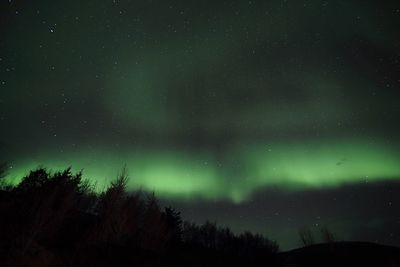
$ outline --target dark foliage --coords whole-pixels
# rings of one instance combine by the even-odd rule
[[[277,244],[260,235],[247,232],[235,235],[229,228],[219,226],[214,222],[207,221],[202,226],[182,220],[180,213],[170,206],[162,210],[154,194],[147,195],[141,192],[126,193],[127,176],[124,171],[103,193],[95,193],[88,182],[82,179],[82,173],[72,174],[69,169],[51,174],[46,169],[40,168],[29,173],[16,187],[0,187],[0,266],[308,266],[400,266],[400,249],[367,243],[334,242],[333,234],[325,227],[322,231],[322,237],[326,243],[313,245],[314,239],[311,231],[307,227],[299,231],[300,239],[306,247],[288,252],[279,253]]]
[[[215,223],[207,222],[200,226],[187,222],[183,222],[179,212],[170,207],[161,209],[154,194],[147,195],[140,192],[126,193],[127,176],[124,171],[103,193],[95,193],[89,183],[82,179],[82,173],[72,174],[70,169],[52,174],[42,167],[29,173],[17,186],[4,188],[0,190],[0,266],[210,266],[240,266],[251,265],[260,261],[267,265],[273,263],[278,249],[277,244],[260,235],[247,232],[240,235],[233,234],[229,228],[218,227]]]

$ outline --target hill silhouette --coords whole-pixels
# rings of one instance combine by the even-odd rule
[[[319,266],[378,266],[384,267],[395,266],[400,266],[400,248],[390,246],[386,246],[367,242],[336,242],[332,243],[316,244],[285,252],[279,254],[282,266],[314,267]]]

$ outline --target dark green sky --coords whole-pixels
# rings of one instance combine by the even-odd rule
[[[272,189],[279,189],[281,201],[288,194],[311,192],[318,198],[327,190],[340,190],[345,184],[355,190],[359,184],[394,182],[400,175],[400,106],[399,102],[400,92],[400,5],[395,1],[200,1],[10,1],[0,2],[0,146],[3,160],[10,163],[10,179],[18,179],[30,169],[40,164],[57,169],[72,165],[75,170],[84,169],[84,173],[101,188],[126,164],[131,176],[130,187],[156,191],[160,197],[186,205],[183,212],[191,216],[188,206],[205,205],[201,218],[214,217],[234,227],[242,220],[244,210],[250,212],[242,226],[269,233],[268,226],[279,225],[283,218],[265,215],[261,220],[251,212],[258,209],[251,205],[245,209],[240,207],[254,201],[272,213],[273,205],[263,203],[257,195]],[[347,239],[353,236],[357,219],[336,212],[324,222],[339,230]],[[314,220],[307,217],[312,207],[304,207],[304,215],[291,216],[292,223],[281,228],[285,246],[293,246],[294,241],[287,237],[303,224]],[[223,208],[211,207],[217,202],[230,204],[233,216],[227,216]],[[400,242],[399,232],[395,241],[382,237],[385,242]],[[291,211],[288,205],[276,209]],[[336,210],[335,203],[328,203],[329,208]]]

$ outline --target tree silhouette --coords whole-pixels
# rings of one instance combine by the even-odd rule
[[[299,230],[298,235],[299,233],[300,240],[303,246],[309,246],[315,243],[314,236],[311,230],[307,227],[303,227],[303,228]]]
[[[173,208],[171,207],[166,207],[164,210],[164,214],[170,237],[170,243],[173,245],[179,244],[182,240],[182,223],[181,213]]]
[[[236,236],[228,227],[218,227],[216,223],[208,221],[201,225],[183,221],[180,212],[171,207],[162,209],[154,194],[145,194],[141,192],[126,192],[128,178],[124,170],[105,191],[96,193],[92,185],[82,178],[82,173],[72,174],[70,167],[64,171],[52,173],[44,168],[39,168],[32,171],[17,185],[9,189],[0,188],[0,212],[2,216],[0,222],[0,266],[127,266],[198,266],[199,261],[204,266],[230,266],[240,263],[242,266],[261,258],[270,259],[267,255],[277,252],[277,244],[262,236],[248,232]]]

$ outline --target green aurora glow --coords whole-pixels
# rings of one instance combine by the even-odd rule
[[[398,147],[364,141],[337,141],[321,142],[273,144],[244,144],[232,147],[226,154],[225,158],[218,161],[212,151],[199,153],[165,150],[136,150],[136,152],[118,151],[85,151],[75,154],[65,153],[62,159],[55,161],[51,157],[41,156],[42,160],[17,163],[10,175],[10,179],[21,177],[29,170],[39,165],[45,166],[54,170],[62,169],[72,165],[74,170],[84,169],[84,176],[97,185],[98,190],[104,189],[111,180],[115,178],[119,170],[126,164],[130,178],[128,189],[135,190],[141,188],[146,191],[153,191],[158,195],[162,197],[191,200],[199,198],[211,200],[219,200],[226,199],[236,202],[240,202],[249,198],[251,194],[266,188],[276,187],[286,190],[298,190],[336,187],[346,184],[364,182],[372,182],[400,177],[400,153]]]
[[[249,230],[262,232],[276,239],[286,248],[297,248],[297,229],[303,225],[329,225],[345,238],[358,240],[366,235],[368,241],[385,240],[387,244],[400,245],[398,209],[400,201],[397,184],[400,180],[400,48],[400,1],[259,0],[199,1],[182,0],[160,1],[117,0],[113,1],[36,0],[32,1],[0,1],[0,51],[0,163],[7,162],[11,167],[8,178],[14,183],[39,165],[57,171],[71,166],[73,171],[83,170],[83,175],[103,191],[126,165],[130,178],[128,189],[154,191],[164,202],[173,201],[186,219],[202,223],[205,219],[216,220],[239,231]],[[380,227],[371,227],[374,221],[382,222]]]

